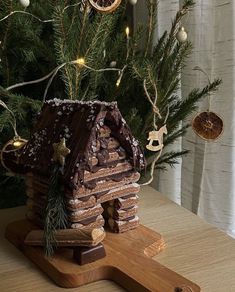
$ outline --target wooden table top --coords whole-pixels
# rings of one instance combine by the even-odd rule
[[[210,292],[235,292],[235,240],[225,234],[185,209],[175,204],[160,194],[150,187],[146,187],[141,190],[139,215],[142,224],[162,234],[167,244],[165,251],[155,257],[157,261],[199,285],[203,291]],[[25,206],[16,208],[0,210],[0,291],[16,292],[43,291],[49,292],[58,291],[69,291],[67,289],[59,288],[19,251],[6,240],[4,238],[4,231],[7,224],[13,221],[24,218]],[[114,283],[107,281],[101,281],[79,288],[69,289],[72,292],[77,291],[81,292],[90,291],[102,292],[125,291]]]

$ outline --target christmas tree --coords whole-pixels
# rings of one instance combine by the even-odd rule
[[[155,168],[164,168],[166,164],[172,165],[177,163],[177,158],[187,153],[187,149],[181,152],[173,151],[167,151],[167,146],[185,133],[189,125],[181,123],[196,109],[199,100],[205,97],[217,88],[221,81],[217,79],[210,83],[205,88],[195,89],[186,97],[182,98],[179,93],[180,83],[180,73],[192,49],[192,44],[179,36],[182,18],[193,8],[194,2],[190,0],[185,0],[172,23],[171,31],[164,33],[155,44],[153,36],[156,28],[157,8],[157,0],[145,0],[148,8],[148,22],[146,26],[132,28],[126,12],[127,1],[122,1],[118,8],[110,13],[102,13],[90,4],[97,1],[65,1],[59,0],[41,1],[35,1],[31,3],[27,0],[16,1],[6,0],[0,7],[0,31],[1,35],[0,54],[0,99],[7,107],[2,107],[0,111],[0,127],[1,135],[0,142],[2,147],[13,135],[12,126],[16,119],[17,130],[21,137],[27,138],[35,118],[44,100],[52,98],[67,99],[117,101],[120,109],[135,135],[146,150],[146,154],[152,175]],[[20,204],[23,199],[24,189],[22,179],[16,176],[9,176],[2,168],[1,173],[1,187],[2,197],[0,205],[4,206],[7,196],[12,204]],[[151,148],[153,145],[147,141],[148,134],[165,128],[165,132],[163,142],[165,151],[162,155],[162,148]],[[139,45],[143,42],[143,34],[146,38],[143,46]],[[145,144],[149,146],[148,151]]]

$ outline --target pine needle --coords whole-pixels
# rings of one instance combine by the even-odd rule
[[[44,249],[46,257],[51,257],[54,253],[54,249],[57,244],[54,236],[54,232],[58,229],[65,229],[67,226],[67,216],[65,208],[64,195],[62,187],[59,181],[59,178],[61,170],[60,165],[56,164],[54,167],[50,181],[48,194],[47,201],[47,205],[45,213],[44,224]]]

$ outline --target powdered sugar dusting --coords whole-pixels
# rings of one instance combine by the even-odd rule
[[[98,105],[105,106],[109,107],[109,106],[113,107],[117,107],[117,102],[112,102],[96,101],[89,101],[71,100],[65,99],[63,100],[55,98],[50,100],[49,100],[45,102],[45,104],[49,104],[53,106],[60,106],[65,104],[67,106],[71,104],[87,105],[93,107],[91,106]]]

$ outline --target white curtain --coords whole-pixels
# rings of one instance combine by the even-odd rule
[[[186,136],[171,147],[190,150],[190,154],[183,158],[175,168],[157,175],[153,186],[171,199],[199,215],[207,221],[235,237],[235,159],[235,114],[235,0],[196,0],[195,8],[185,20],[184,26],[188,33],[189,40],[193,42],[194,50],[188,61],[187,66],[182,73],[182,83],[181,90],[183,99],[190,90],[196,87],[204,87],[207,83],[207,78],[202,73],[192,70],[195,66],[199,66],[206,71],[212,80],[217,77],[221,78],[223,82],[218,92],[212,95],[210,110],[216,112],[223,118],[225,126],[223,136],[215,142],[206,142],[197,137],[190,127]],[[162,34],[164,30],[170,28],[172,19],[183,1],[177,0],[159,0],[158,23],[156,38]],[[145,19],[143,1],[139,1],[136,7],[136,22]],[[200,104],[199,112],[208,109],[208,99]]]

